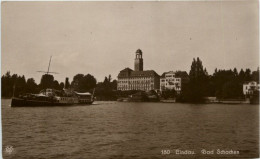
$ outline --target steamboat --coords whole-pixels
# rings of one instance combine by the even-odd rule
[[[28,93],[24,95],[19,95],[19,97],[13,97],[11,101],[11,107],[23,107],[30,106],[28,107],[37,106],[62,106],[81,105],[85,105],[92,104],[94,101],[94,93],[92,94],[88,92],[84,93],[79,93],[74,91],[66,90],[61,90],[63,91],[52,89],[44,89],[38,94],[34,94]]]
[[[68,89],[68,87],[66,87],[66,82],[67,84],[68,80],[66,77],[65,88],[62,90],[57,90],[49,88],[41,90],[38,94],[26,93],[28,94],[19,95],[18,97],[14,97],[15,87],[14,85],[14,87],[13,96],[11,100],[11,107],[16,107],[37,106],[67,106],[76,105],[83,104],[81,105],[92,104],[94,101],[94,94],[95,88],[92,95],[90,92],[81,93],[71,90],[73,89]],[[52,56],[51,55],[49,62],[48,69],[46,72],[44,71],[36,71],[45,73],[45,75],[45,76],[52,73],[57,74],[56,72],[49,72],[51,61]]]

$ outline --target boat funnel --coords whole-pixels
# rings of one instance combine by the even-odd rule
[[[64,85],[65,89],[67,89],[69,88],[69,79],[70,78],[66,77],[65,82],[65,87]]]

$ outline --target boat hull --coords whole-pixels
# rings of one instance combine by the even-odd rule
[[[11,103],[11,107],[28,107],[45,106],[65,106],[80,105],[84,105],[91,104],[94,102],[92,101],[81,103],[61,103],[53,101],[45,101],[33,100],[29,100],[18,98],[12,98]]]

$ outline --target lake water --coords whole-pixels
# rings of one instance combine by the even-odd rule
[[[87,106],[55,107],[32,107],[10,108],[10,100],[2,99],[3,158],[32,159],[78,159],[83,158],[90,159],[109,158],[113,159],[134,158],[179,158],[210,157],[219,158],[244,157],[255,158],[259,156],[259,110],[258,105],[231,105],[211,104],[199,105],[172,103],[133,103],[111,102],[95,102],[98,104]],[[217,154],[217,149],[239,151],[239,155]],[[184,150],[194,151],[194,155],[182,155],[176,154],[176,150]],[[201,149],[213,150],[215,154],[207,155],[202,155]],[[14,151],[7,153],[6,151],[7,146],[12,146]],[[167,154],[162,155],[162,150],[166,150]]]

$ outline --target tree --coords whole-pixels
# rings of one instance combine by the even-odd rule
[[[117,90],[117,80],[113,80],[111,84],[112,91],[113,90]]]
[[[105,78],[103,84],[104,89],[110,89],[110,80],[109,82],[110,79],[106,77]]]
[[[52,87],[50,87],[57,90],[61,90],[63,88],[60,88],[60,85],[58,81],[56,80],[54,80],[52,84]]]
[[[110,74],[108,77],[105,77],[103,82],[99,82],[97,85],[96,92],[96,94],[100,100],[115,100],[117,97],[117,90],[116,92],[117,86],[117,82],[118,81],[114,80],[111,82],[112,79]]]
[[[235,69],[234,67],[233,72],[230,68],[230,70],[220,70],[216,71],[210,79],[210,82],[215,90],[215,96],[219,99],[237,98],[241,98],[243,95],[242,89],[242,85],[248,80],[252,79],[252,77],[250,69],[246,69],[246,73],[242,68],[238,74],[236,67]]]
[[[80,84],[83,83],[81,81],[83,80],[84,76],[83,74],[78,74],[74,76],[73,79],[72,84],[71,82],[72,87],[74,90],[79,91],[79,90],[81,86]]]
[[[238,76],[240,82],[244,82],[245,80],[245,73],[243,69],[241,69]]]
[[[74,82],[77,81],[83,80],[82,79],[84,76],[84,74],[78,74],[74,76],[73,79]]]
[[[7,73],[1,77],[1,82],[2,90],[1,95],[2,93],[2,97],[10,97],[12,96],[12,92],[13,84],[14,84],[11,79],[10,71],[7,71]]]
[[[242,89],[242,85],[236,82],[232,81],[229,81],[225,83],[222,88],[222,98],[227,99],[241,98],[243,95]]]
[[[74,89],[75,90],[79,92],[84,92],[89,91],[94,88],[96,87],[96,80],[93,76],[89,74],[85,75],[81,74],[76,74],[78,75],[75,75],[72,82],[72,86]]]
[[[108,82],[111,82],[112,79],[110,73],[108,77]]]
[[[189,81],[186,88],[185,86],[182,95],[183,100],[190,102],[197,103],[202,102],[204,101],[204,97],[207,95],[208,89],[207,91],[208,85],[208,74],[205,67],[205,69],[204,70],[202,63],[202,62],[198,57],[196,61],[196,59],[193,59],[193,61],[191,65],[191,69],[189,73]]]
[[[54,83],[53,85],[54,79],[53,75],[48,74],[44,74],[44,76],[43,74],[40,82],[40,88],[43,89],[49,88],[53,88]]]
[[[190,72],[189,73],[189,77],[191,81],[197,81],[201,79],[205,74],[204,70],[203,69],[202,61],[197,57],[197,60],[194,58],[192,63]]]
[[[247,81],[251,81],[252,80],[251,76],[252,78],[251,74],[251,70],[250,69],[246,69],[245,74],[245,79],[243,80]]]
[[[260,82],[259,81],[259,66],[257,70],[258,71],[253,71],[252,74],[252,80]]]
[[[238,73],[236,68],[235,67],[233,71],[235,76],[238,76]]]
[[[84,79],[83,82],[83,87],[85,91],[88,91],[96,87],[96,79],[94,78],[95,77],[89,74],[88,74],[86,75],[85,75],[83,79]]]
[[[60,89],[63,90],[61,89],[65,88],[65,86],[63,82],[62,81],[59,85]]]
[[[36,84],[34,79],[33,78],[29,78],[28,80],[27,78],[26,87],[26,92],[29,93],[38,93],[36,92],[37,88],[37,84]]]
[[[9,70],[5,75],[3,75],[1,79],[2,81],[2,97],[11,97],[13,95],[17,96],[18,94],[25,93],[26,91],[26,81],[24,76],[18,76],[17,74],[13,74],[11,77]]]

